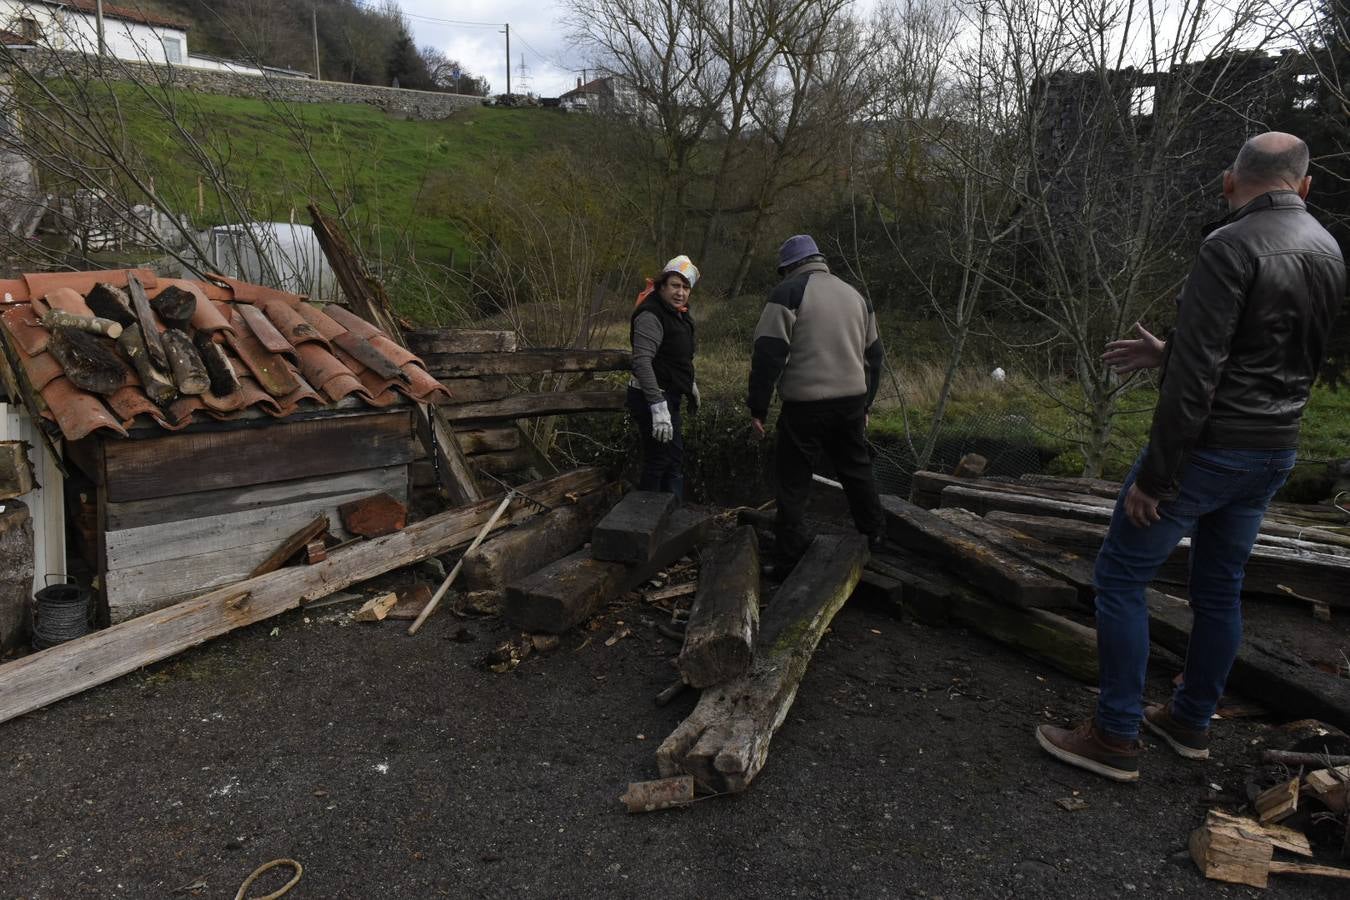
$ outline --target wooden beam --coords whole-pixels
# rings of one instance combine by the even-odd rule
[[[594,529],[591,544],[591,556],[598,560],[628,563],[637,563],[649,561],[657,551],[668,521],[678,504],[675,494],[653,491],[632,491],[606,513]]]
[[[669,527],[658,552],[651,561],[633,566],[594,560],[586,550],[580,550],[508,585],[504,614],[515,625],[530,632],[561,633],[585,621],[602,605],[643,583],[690,551],[705,539],[712,520],[710,516],[682,508],[670,517]]]
[[[465,556],[461,581],[465,590],[502,592],[511,583],[579,549],[586,543],[597,520],[617,496],[618,486],[614,485],[582,498],[576,503],[558,508],[496,535]]]
[[[329,521],[327,515],[321,514],[286,539],[271,555],[252,570],[249,577],[254,578],[281,568],[289,559],[297,554],[310,542],[326,532],[329,528]]]
[[[465,453],[470,456],[477,454],[500,451],[509,451],[519,449],[521,445],[521,435],[518,429],[513,426],[491,428],[473,429],[462,429],[457,431],[458,440]]]
[[[382,284],[367,273],[360,258],[335,226],[312,202],[308,207],[316,237],[355,313],[378,327],[400,346],[407,346],[402,329],[393,313],[392,306]],[[455,504],[467,504],[481,499],[483,495],[459,445],[449,420],[437,405],[417,403],[418,433],[425,443],[443,493]]]
[[[513,353],[492,352],[486,353],[432,353],[422,357],[428,371],[438,379],[502,375],[527,375],[551,373],[622,371],[631,367],[631,352],[626,350],[577,350],[567,349],[545,350],[532,349]]]
[[[883,495],[881,501],[887,520],[889,538],[907,549],[936,556],[961,573],[962,577],[988,592],[991,598],[1014,606],[1048,608],[1077,606],[1077,592],[1073,587],[1025,562],[988,545],[985,541],[973,539],[968,533],[931,512],[893,495]]]
[[[1350,609],[1350,597],[1343,588],[1350,579],[1350,558],[1334,554],[1311,551],[1309,542],[1302,542],[1302,547],[1284,547],[1267,544],[1254,545],[1246,567],[1243,588],[1245,594],[1259,594],[1288,602],[1304,602],[1279,587],[1283,585],[1301,597],[1311,597],[1335,607]],[[1090,559],[1094,559],[1108,532],[1108,524],[996,511],[988,513],[987,522],[1017,530],[1060,548],[1070,550]],[[1191,539],[1183,538],[1157,575],[1155,581],[1184,586],[1189,583]]]
[[[453,404],[441,407],[448,421],[455,423],[469,421],[492,421],[586,412],[617,412],[626,408],[626,391],[619,390],[574,392],[548,392],[519,395],[498,401],[488,401],[477,403]]]
[[[438,354],[510,353],[518,350],[518,336],[514,331],[504,330],[446,329],[417,329],[406,331],[407,347],[422,358]]]
[[[760,561],[757,536],[753,527],[746,525],[739,528],[702,558],[697,591],[691,610],[684,643],[677,664],[685,682],[695,688],[705,688],[741,677],[750,669],[759,622],[760,588]]]
[[[0,666],[0,721],[11,719],[111,680],[243,626],[266,619],[362,581],[468,543],[491,515],[498,501],[492,500],[438,514],[393,534],[334,551],[324,562],[281,570],[209,592],[201,596]],[[601,470],[584,468],[526,486],[530,495],[548,504],[564,504],[569,494],[581,494],[598,489],[605,481]],[[523,501],[507,512],[501,524],[534,516],[536,507]]]
[[[695,709],[657,749],[658,770],[663,777],[691,774],[702,789],[713,792],[741,792],[747,789],[767,760],[771,738],[786,717],[815,650],[834,617],[855,588],[868,557],[867,543],[861,535],[818,535],[764,612],[751,670],[742,677],[704,691]]]

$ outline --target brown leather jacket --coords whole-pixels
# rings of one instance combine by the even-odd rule
[[[1180,472],[1192,447],[1232,449],[1284,449],[1297,447],[1301,416],[1322,360],[1327,336],[1345,294],[1346,272],[1340,249],[1330,234],[1308,213],[1304,203],[1294,191],[1274,191],[1250,201],[1206,237],[1180,297],[1176,327],[1166,347],[1159,401],[1152,423],[1148,450],[1136,481],[1143,492],[1163,500],[1176,497]]]

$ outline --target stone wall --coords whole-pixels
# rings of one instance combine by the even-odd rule
[[[272,100],[293,103],[330,103],[369,104],[391,114],[422,120],[444,119],[463,109],[479,105],[483,99],[476,96],[421,91],[297,78],[270,77],[179,66],[161,67],[120,60],[107,64],[107,76],[111,79],[138,77],[150,83],[164,83],[183,89],[210,94]],[[27,70],[51,77],[91,78],[95,76],[93,58],[78,54],[36,50],[15,52],[15,56]]]

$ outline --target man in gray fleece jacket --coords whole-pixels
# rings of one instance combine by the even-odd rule
[[[780,247],[779,272],[785,279],[772,291],[755,330],[748,402],[755,434],[762,437],[775,385],[782,400],[775,456],[777,483],[776,545],[779,558],[795,562],[811,541],[803,525],[814,467],[824,458],[843,485],[855,524],[875,549],[884,538],[884,519],[877,492],[866,435],[868,413],[877,392],[884,357],[872,305],[852,287],[831,273],[811,236],[797,234]]]

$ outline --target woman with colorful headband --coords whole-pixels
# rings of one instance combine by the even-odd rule
[[[681,405],[683,398],[689,398],[689,412],[695,411],[699,402],[693,359],[696,347],[694,322],[689,313],[689,297],[700,272],[688,257],[681,254],[668,262],[657,279],[649,279],[648,287],[639,295],[631,317],[632,375],[628,391],[628,407],[639,429],[643,456],[639,490],[671,492],[681,499],[683,495]]]

